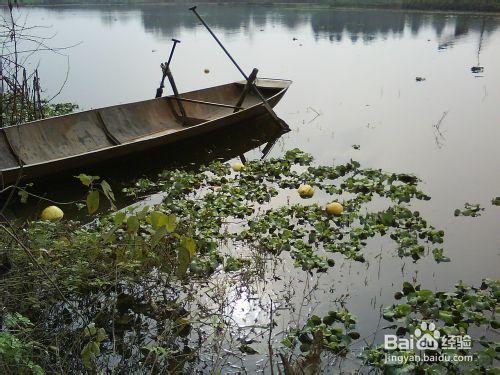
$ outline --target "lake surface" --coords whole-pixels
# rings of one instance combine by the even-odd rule
[[[367,166],[390,171],[416,173],[423,181],[423,189],[433,198],[428,202],[419,202],[414,206],[436,227],[445,231],[445,253],[453,259],[450,263],[436,264],[430,255],[416,264],[397,258],[391,249],[377,267],[350,263],[321,276],[320,282],[335,291],[318,297],[314,312],[328,310],[328,300],[349,292],[349,310],[359,318],[361,333],[368,334],[377,328],[379,304],[392,303],[392,294],[401,287],[402,273],[406,279],[415,278],[429,289],[450,288],[460,280],[477,285],[483,277],[500,278],[500,208],[491,205],[491,199],[500,195],[500,16],[368,10],[346,10],[206,5],[198,9],[245,71],[258,67],[260,76],[290,79],[295,82],[275,111],[292,127],[292,131],[280,139],[271,155],[279,155],[296,146],[312,154],[319,163],[343,162],[352,158]],[[40,66],[42,83],[48,97],[57,92],[69,68],[67,82],[57,100],[76,102],[84,109],[146,99],[154,96],[161,74],[159,64],[168,58],[172,38],[180,39],[171,67],[181,92],[241,79],[238,72],[186,7],[177,6],[24,8],[30,24],[53,26],[41,31],[45,35],[55,34],[48,44],[57,47],[79,44],[61,52],[64,56],[47,53],[42,56]],[[452,212],[466,202],[479,203],[486,208],[480,218],[454,217]],[[369,247],[373,260],[385,244],[373,242]],[[484,73],[472,74],[471,66],[484,66]],[[238,303],[250,309],[242,296]],[[258,152],[249,152],[248,157],[256,157]]]

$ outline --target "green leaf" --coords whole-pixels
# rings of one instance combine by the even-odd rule
[[[176,216],[172,214],[173,215],[167,215],[167,221],[165,225],[166,228],[169,233],[173,232],[175,229],[177,224],[176,223]]]
[[[92,368],[92,361],[100,354],[100,350],[99,346],[96,342],[92,341],[88,343],[87,343],[82,350],[80,355],[81,355],[82,362],[85,367],[85,368],[90,369]]]
[[[401,304],[396,306],[395,306],[394,310],[397,316],[399,317],[403,317],[411,313],[413,309],[412,308],[410,305],[406,304]]]
[[[430,302],[434,300],[435,298],[434,293],[433,291],[424,289],[417,292],[416,291],[417,301],[420,302]]]
[[[477,363],[483,366],[488,366],[492,364],[495,358],[495,349],[493,348],[489,348],[482,350],[477,353]]]
[[[192,326],[191,325],[188,320],[184,319],[180,319],[176,321],[176,333],[181,337],[187,337],[191,331]]]
[[[443,310],[439,311],[439,318],[445,322],[447,324],[453,324],[453,316],[451,312],[447,311],[441,311]]]
[[[104,242],[110,242],[112,239],[114,234],[121,226],[121,224],[115,224],[113,227],[101,235]]]
[[[327,316],[323,317],[322,322],[327,325],[329,325],[333,324],[336,320],[336,317],[337,316],[328,314]]]
[[[88,336],[92,336],[96,334],[97,330],[95,326],[95,323],[89,323],[84,329],[84,335],[88,337]]]
[[[404,295],[407,295],[415,291],[415,289],[413,285],[408,282],[405,281],[403,284],[403,291]]]
[[[188,250],[190,256],[190,260],[193,258],[196,252],[196,243],[193,238],[187,237],[183,237],[181,240],[181,246],[187,250]]]
[[[150,215],[151,221],[151,223],[154,229],[159,229],[157,228],[165,227],[167,231],[171,233],[175,230],[176,224],[176,219],[175,215],[167,215],[161,212],[157,211],[153,211]]]
[[[112,209],[116,209],[115,204],[114,206],[115,198],[115,197],[110,185],[109,185],[107,181],[103,180],[101,183],[101,187],[103,191],[104,194],[110,203],[112,207]]]
[[[90,176],[85,174],[81,174],[77,176],[74,177],[78,179],[79,179],[82,184],[88,187],[95,181],[99,180],[101,178],[98,176]]]
[[[31,326],[33,325],[30,320],[19,313],[15,312],[17,313],[11,314],[7,314],[4,319],[4,323],[6,328],[10,328],[10,329],[14,328],[19,329],[19,326]]]
[[[164,213],[157,211],[152,211],[150,215],[151,224],[154,229],[157,229],[163,226],[166,221],[166,216]]]
[[[138,219],[137,216],[130,216],[127,220],[127,232],[130,234],[134,234],[138,231],[140,224]]]
[[[160,241],[167,233],[167,232],[165,227],[161,227],[155,231],[151,237],[150,243],[150,247],[152,248],[156,247],[156,246]]]
[[[239,349],[242,353],[253,355],[254,354],[260,354],[255,349],[248,345],[244,344],[240,346]]]
[[[287,347],[290,348],[292,347],[293,343],[292,339],[289,337],[285,337],[282,341],[281,343]]]
[[[189,251],[184,247],[179,247],[178,249],[177,264],[177,275],[181,277],[185,275],[189,266],[191,262],[191,257]]]
[[[445,251],[441,248],[434,248],[432,252],[437,263],[444,262],[449,262],[450,260],[450,258],[443,255],[443,251]]]
[[[99,200],[100,196],[99,191],[95,190],[92,190],[88,195],[86,199],[87,208],[90,215],[94,214],[98,209],[99,207]]]
[[[391,212],[387,211],[388,212],[381,213],[380,217],[381,223],[387,226],[390,226],[394,224],[395,220],[394,221],[394,216]]]
[[[104,341],[107,337],[107,335],[104,329],[103,328],[99,328],[97,331],[97,334],[96,341],[100,343],[100,342]]]
[[[312,315],[309,320],[313,326],[316,326],[321,324],[322,323],[322,319],[316,315]]]
[[[45,373],[45,371],[38,365],[30,361],[27,365],[28,367],[34,375],[44,375]]]
[[[121,225],[124,221],[126,216],[125,212],[120,212],[122,211],[118,212],[113,216],[113,222],[117,225]]]

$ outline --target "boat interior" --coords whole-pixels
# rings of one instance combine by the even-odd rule
[[[243,81],[180,94],[179,98],[168,96],[160,98],[85,111],[68,115],[40,120],[0,129],[0,170],[18,167],[20,162],[24,165],[36,164],[67,157],[105,148],[171,133],[229,115],[238,110],[243,110],[260,103],[260,99],[251,91],[246,94],[240,106],[236,105],[245,88],[245,82]],[[280,80],[260,79],[255,83],[266,99],[270,98],[289,86],[290,81]]]

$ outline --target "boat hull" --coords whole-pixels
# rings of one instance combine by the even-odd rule
[[[210,132],[221,129],[262,116],[268,112],[262,103],[257,103],[254,97],[245,108],[233,113],[233,109],[227,108],[216,113],[212,107],[208,110],[213,112],[212,119],[171,131],[165,131],[161,130],[140,136],[127,142],[125,133],[138,132],[133,129],[127,128],[119,134],[125,142],[108,146],[77,154],[53,159],[36,163],[32,163],[12,168],[6,168],[1,171],[0,181],[4,186],[15,183],[20,180],[32,180],[40,177],[71,170],[77,170],[82,167],[88,170],[94,165],[104,162],[115,161],[119,162],[121,158],[161,147],[190,138],[197,137]],[[270,90],[267,99],[269,104],[273,107],[278,103],[288,89],[290,81],[271,80],[282,83],[274,91],[263,84],[261,89]],[[8,141],[0,144],[0,152],[2,157],[16,157],[22,152],[15,153],[11,152],[16,146],[8,138],[9,131],[4,131],[2,135]],[[186,108],[192,113],[203,113],[204,108],[217,106],[196,103],[187,103]],[[196,100],[205,98],[203,94],[204,90],[182,94],[181,97],[192,98]],[[169,100],[172,107],[176,104],[171,96],[154,100]],[[15,131],[15,127],[11,127],[10,132]],[[217,87],[211,89],[216,92]],[[93,111],[87,111],[87,115]]]

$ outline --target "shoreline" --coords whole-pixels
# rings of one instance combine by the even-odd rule
[[[295,8],[320,9],[343,10],[341,11],[362,9],[373,10],[381,10],[405,12],[444,13],[467,14],[494,15],[500,16],[500,3],[494,6],[495,9],[474,9],[452,8],[445,8],[437,4],[433,6],[415,6],[407,7],[402,5],[401,3],[385,4],[380,3],[376,4],[361,3],[345,4],[341,4],[317,2],[279,2],[275,3],[263,2],[244,2],[209,1],[205,2],[201,2],[200,5],[263,7],[268,8]],[[182,1],[169,1],[165,2],[157,1],[139,1],[107,2],[63,2],[55,4],[53,3],[47,4],[42,1],[35,0],[31,3],[18,3],[18,7],[42,7],[46,8],[53,7],[80,7],[85,6],[104,7],[117,6],[115,7],[130,6],[137,6],[160,5],[165,6],[184,5],[189,5]],[[2,4],[2,8],[7,6]]]

